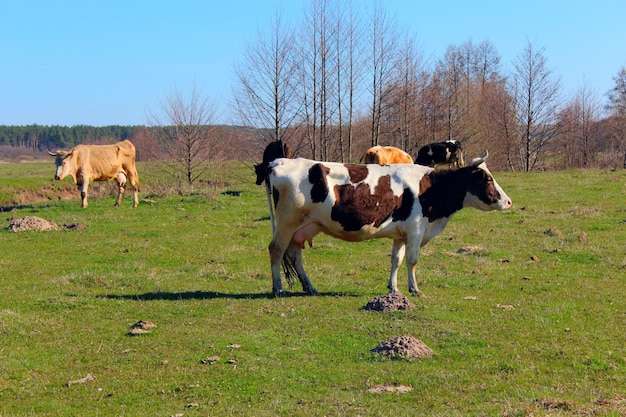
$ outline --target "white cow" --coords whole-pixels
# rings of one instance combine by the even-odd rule
[[[267,187],[273,236],[269,247],[274,295],[279,296],[283,293],[280,269],[282,262],[288,282],[297,274],[305,292],[312,295],[318,294],[303,268],[302,251],[305,241],[312,245],[313,237],[320,232],[347,241],[360,241],[379,238],[389,238],[393,240],[390,275],[388,284],[389,292],[396,292],[398,267],[406,256],[409,290],[414,295],[419,295],[415,273],[420,247],[442,232],[453,214],[464,207],[472,207],[482,210],[503,210],[512,206],[511,200],[497,183],[484,163],[487,156],[475,159],[470,166],[457,169],[436,171],[429,167],[405,164],[387,165],[358,165],[315,161],[304,159],[277,159],[270,163]]]

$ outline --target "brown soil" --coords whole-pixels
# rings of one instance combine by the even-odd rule
[[[15,217],[9,218],[9,226],[4,229],[6,230],[16,232],[32,231],[54,231],[59,230],[59,226],[52,222],[36,216],[26,216],[21,218]],[[81,223],[72,223],[70,224],[63,224],[62,227],[68,230],[83,230],[87,228]]]
[[[32,231],[30,230],[38,231],[42,231],[59,230],[58,226],[54,223],[44,219],[34,216],[26,216],[22,218],[13,217],[9,219],[10,225],[5,229],[14,232]]]
[[[385,384],[381,385],[378,385],[368,389],[367,392],[372,393],[381,393],[385,392],[396,393],[406,393],[410,392],[414,389],[408,386],[402,385],[394,385]]]
[[[408,359],[415,358],[430,357],[433,355],[433,351],[421,341],[411,336],[399,336],[383,342],[375,348],[370,351],[373,353],[378,353],[390,358],[403,358]]]
[[[71,184],[66,184],[66,185],[54,187],[44,187],[37,190],[32,190],[16,189],[12,191],[12,195],[8,200],[0,201],[0,207],[9,208],[16,206],[25,205],[37,202],[56,200],[75,199],[80,198],[80,193],[75,185]]]
[[[367,303],[367,305],[362,309],[369,311],[384,312],[407,311],[416,306],[405,296],[399,292],[396,292],[376,297]]]

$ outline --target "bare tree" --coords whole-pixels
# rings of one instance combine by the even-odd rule
[[[328,0],[315,0],[310,2],[311,7],[306,14],[300,35],[301,67],[300,85],[307,129],[307,137],[311,154],[314,159],[328,160],[330,148],[333,140],[332,133],[333,118],[336,113],[334,105],[337,81],[333,78],[338,76],[337,65],[339,50],[335,47],[338,34],[339,25],[331,23],[338,20],[338,16],[331,13],[331,9],[334,3]]]
[[[295,123],[299,115],[300,105],[295,77],[297,63],[295,59],[296,46],[293,30],[283,24],[278,12],[267,33],[259,30],[254,42],[247,45],[242,61],[235,64],[234,70],[237,80],[233,93],[235,107],[241,123],[245,126],[251,127],[257,136],[258,147],[263,149],[268,142],[280,140],[287,142],[296,129]],[[292,149],[297,149],[297,144],[292,144]]]
[[[560,79],[553,78],[552,70],[548,68],[543,49],[537,49],[529,40],[524,50],[514,63],[511,88],[515,100],[515,104],[518,130],[518,142],[519,162],[521,169],[527,172],[535,168],[542,150],[556,135],[559,96],[561,88]]]
[[[336,62],[335,67],[336,75],[335,79],[336,85],[337,126],[339,153],[339,159],[343,162],[353,160],[353,142],[356,100],[359,95],[358,87],[362,70],[362,65],[358,58],[360,55],[359,42],[361,38],[361,31],[359,25],[360,20],[356,14],[352,2],[336,2],[337,12],[335,20],[336,30],[336,36],[334,37]]]
[[[618,73],[613,79],[615,84],[613,88],[609,91],[608,95],[609,99],[608,109],[612,111],[614,115],[626,117],[626,67],[622,67]]]
[[[383,105],[387,100],[387,96],[392,93],[392,89],[387,88],[390,82],[391,75],[393,68],[394,58],[398,52],[397,49],[398,38],[396,30],[397,23],[382,8],[379,4],[375,4],[371,19],[371,30],[369,34],[370,53],[369,58],[369,74],[371,78],[370,90],[371,98],[370,110],[371,120],[371,146],[378,145],[382,125]]]
[[[601,107],[598,97],[587,82],[584,82],[578,91],[576,95],[565,107],[560,113],[559,119],[559,125],[558,154],[562,154],[565,167],[579,167],[588,168],[594,161],[595,153],[594,151],[597,147],[599,120]]]
[[[497,169],[506,169],[515,170],[515,166],[513,162],[517,147],[515,107],[514,99],[507,88],[507,82],[505,78],[497,78],[487,83],[483,96],[483,104],[487,118],[487,129],[486,133],[488,137],[493,139],[498,146],[491,152],[494,156],[489,158],[497,163],[490,162],[490,167]]]
[[[462,136],[461,124],[468,111],[468,101],[469,96],[464,87],[469,88],[469,72],[464,74],[465,69],[463,52],[458,48],[454,46],[449,46],[443,59],[439,62],[435,71],[435,76],[440,79],[441,90],[440,91],[445,113],[444,127],[445,137],[441,138],[443,140],[458,139]]]
[[[384,127],[380,138],[388,145],[393,145],[415,155],[418,144],[418,133],[420,128],[422,115],[420,107],[420,100],[427,81],[424,70],[424,65],[421,53],[418,49],[415,40],[406,35],[393,64],[393,69],[386,83],[385,90],[390,90],[389,94],[384,94],[383,113],[381,123]]]
[[[615,86],[608,92],[609,103],[607,107],[611,114],[609,122],[612,141],[615,143],[615,151],[624,152],[623,167],[626,168],[626,67],[622,67],[619,72],[614,78]]]
[[[151,126],[150,131],[154,138],[154,143],[158,148],[157,153],[164,155],[163,164],[164,170],[183,183],[191,187],[195,181],[207,173],[211,162],[220,159],[220,145],[214,133],[215,127],[213,123],[216,116],[216,107],[209,99],[204,97],[194,84],[189,92],[188,96],[184,96],[177,88],[162,102],[161,107],[164,117],[152,115],[149,122]]]

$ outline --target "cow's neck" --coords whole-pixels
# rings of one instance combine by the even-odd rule
[[[420,187],[419,198],[423,214],[431,222],[444,218],[448,218],[458,211],[463,208],[463,203],[467,191],[469,174],[469,169],[464,168],[453,170],[436,170],[424,176],[420,182]]]

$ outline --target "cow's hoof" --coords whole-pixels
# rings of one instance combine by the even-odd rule
[[[284,294],[284,293],[283,289],[278,290],[274,289],[273,292],[275,298],[279,298],[283,296]]]
[[[412,290],[410,291],[413,296],[421,297],[426,298],[426,296],[421,291],[417,290]]]
[[[310,296],[318,296],[319,294],[317,290],[313,289],[307,289],[309,290],[305,290],[306,294]]]

